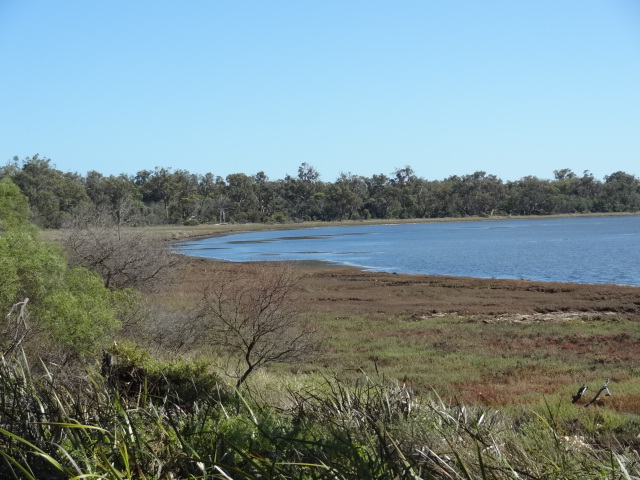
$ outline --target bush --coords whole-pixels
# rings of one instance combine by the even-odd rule
[[[276,212],[271,216],[271,220],[272,222],[284,224],[287,220],[287,216],[282,212]]]
[[[142,398],[147,399],[153,403],[181,405],[207,400],[213,393],[225,396],[220,389],[221,379],[216,375],[209,372],[208,364],[201,361],[192,361],[184,360],[165,362],[153,359],[147,351],[131,343],[123,343],[114,346],[110,351],[104,352],[102,364],[102,372],[109,384],[115,387],[123,398],[136,401]]]

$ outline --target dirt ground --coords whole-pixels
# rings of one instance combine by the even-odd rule
[[[335,267],[314,263],[297,262],[292,264],[300,279],[299,299],[301,310],[317,313],[334,313],[340,315],[404,315],[416,318],[456,314],[519,321],[544,320],[581,317],[598,318],[618,315],[634,321],[640,320],[640,287],[594,284],[555,283],[518,280],[481,279],[460,277],[396,274],[368,272],[352,268]],[[228,278],[247,274],[252,267],[246,264],[222,263],[194,259],[188,262],[174,287],[188,295],[199,291],[204,280],[214,271],[223,271]]]

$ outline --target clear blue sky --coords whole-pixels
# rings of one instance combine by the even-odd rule
[[[295,174],[302,161],[315,166],[324,181],[334,181],[342,171],[367,176],[411,165],[418,176],[432,180],[484,170],[508,181],[531,175],[551,179],[555,169],[590,170],[598,179],[619,170],[640,176],[640,2],[636,0],[437,1],[301,0],[86,1],[0,0],[0,163],[40,153],[64,171],[136,174],[139,170],[160,166],[218,175],[264,171],[272,180]]]

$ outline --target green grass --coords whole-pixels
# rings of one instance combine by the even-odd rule
[[[639,385],[637,380],[640,358],[640,324],[623,320],[611,321],[583,320],[519,323],[504,321],[487,322],[484,318],[455,317],[414,319],[381,317],[338,317],[325,315],[315,318],[326,338],[326,350],[319,362],[324,371],[348,375],[361,371],[376,372],[406,382],[419,391],[434,389],[449,399],[456,397],[470,403],[499,405],[535,403],[543,396],[558,396],[568,399],[583,382],[591,384],[592,391],[609,377],[617,394],[637,396]],[[632,402],[628,407],[622,402],[614,403],[613,407],[621,411],[634,411],[636,404]],[[309,364],[304,370],[311,371],[315,365]]]
[[[640,473],[637,432],[639,419],[603,408],[581,409],[562,401],[545,402],[529,408],[513,407],[501,410],[445,403],[435,394],[417,395],[411,389],[377,376],[360,375],[354,382],[318,377],[279,390],[277,405],[264,401],[265,385],[245,390],[242,395],[220,396],[206,391],[187,405],[165,402],[141,402],[140,394],[121,396],[118,389],[94,374],[75,386],[60,384],[53,375],[33,376],[23,361],[1,361],[0,368],[0,478],[53,479],[76,478],[127,479],[467,479],[636,479]]]

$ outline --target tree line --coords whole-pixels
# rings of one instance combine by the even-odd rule
[[[409,165],[387,174],[375,174],[369,177],[344,172],[333,182],[321,181],[319,172],[311,165],[302,162],[295,176],[286,175],[284,179],[271,180],[262,171],[252,175],[234,173],[222,178],[211,173],[195,174],[186,170],[157,167],[153,170],[142,170],[133,175],[104,175],[94,169],[85,175],[57,170],[50,159],[36,155],[21,160],[16,157],[0,170],[0,178],[9,177],[29,200],[33,222],[44,228],[59,228],[79,211],[90,208],[106,211],[121,225],[142,225],[176,223],[188,224],[238,222],[272,223],[372,219],[430,218],[507,215],[539,215],[585,213],[632,212],[640,211],[640,178],[618,170],[599,181],[588,170],[579,175],[568,169],[555,170],[553,180],[529,176],[513,181],[504,181],[494,175],[479,171],[466,175],[454,175],[442,180],[429,180],[418,177]]]

